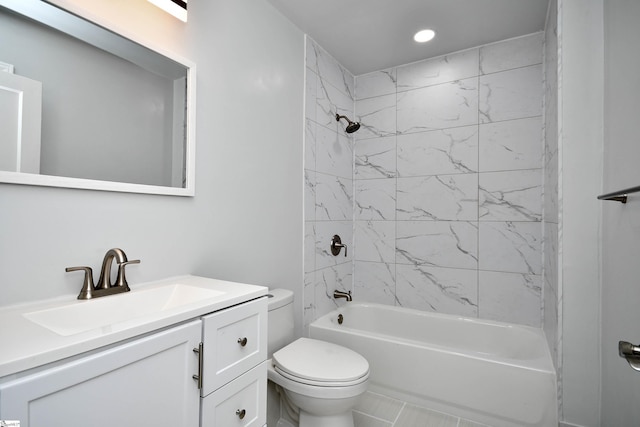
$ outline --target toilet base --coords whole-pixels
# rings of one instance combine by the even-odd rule
[[[299,418],[299,427],[354,427],[353,415],[351,410],[340,414],[319,416],[308,413],[300,409]]]

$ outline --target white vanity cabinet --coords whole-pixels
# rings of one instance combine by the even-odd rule
[[[80,427],[135,426],[197,427],[199,422],[198,410],[199,393],[192,377],[197,371],[197,357],[192,350],[201,340],[201,321],[195,320],[188,323],[155,333],[67,362],[43,369],[0,385],[0,412],[2,419],[19,420],[23,427],[76,426]]]
[[[267,352],[267,297],[256,300],[208,315],[203,317],[203,347],[202,418],[201,427],[261,427],[266,424]]]
[[[267,297],[262,296],[197,314],[181,321],[130,338],[94,348],[76,355],[0,378],[0,420],[20,420],[22,427],[44,427],[57,426],[80,427],[134,426],[175,427],[262,427],[266,425],[266,383]]]

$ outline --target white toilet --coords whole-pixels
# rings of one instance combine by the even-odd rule
[[[319,340],[303,338],[293,341],[293,292],[282,289],[274,289],[270,291],[268,322],[268,352],[271,359],[268,368],[268,379],[279,386],[283,406],[288,407],[292,418],[298,418],[299,427],[354,427],[352,409],[367,389],[369,373],[369,365],[366,359],[359,354],[345,347]]]

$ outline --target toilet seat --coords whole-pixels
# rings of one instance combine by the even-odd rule
[[[355,380],[347,382],[335,381],[315,381],[307,379],[302,379],[286,372],[282,370],[277,366],[274,366],[274,370],[279,374],[288,379],[292,381],[295,381],[305,385],[321,387],[347,387],[359,384],[367,380],[368,376],[369,375],[365,375]]]
[[[331,343],[307,338],[300,338],[273,354],[273,362],[274,370],[287,379],[303,384],[322,387],[348,387],[362,383],[368,379],[369,373],[369,364],[363,356],[345,347]]]

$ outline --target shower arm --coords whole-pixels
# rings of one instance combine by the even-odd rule
[[[336,113],[336,121],[338,121],[342,118],[344,118],[350,124],[354,123],[354,122],[350,120],[347,116],[341,115],[340,115]]]

